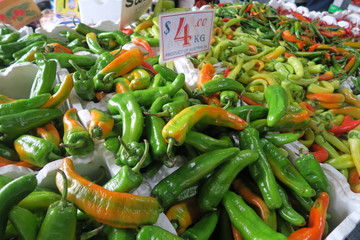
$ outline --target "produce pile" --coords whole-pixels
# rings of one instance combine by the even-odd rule
[[[143,16],[134,28],[112,31],[105,31],[80,23],[74,29],[59,33],[65,42],[38,32],[23,36],[8,28],[0,28],[0,49],[2,72],[13,65],[26,62],[38,65],[38,71],[31,88],[29,97],[19,100],[0,94],[0,166],[14,165],[39,171],[55,160],[60,160],[54,183],[56,190],[38,186],[36,176],[29,174],[14,179],[0,174],[0,239],[131,239],[323,239],[329,233],[328,222],[332,217],[327,213],[332,189],[320,164],[328,164],[339,170],[346,178],[353,192],[360,193],[360,102],[356,96],[360,90],[359,71],[360,61],[358,36],[347,29],[304,17],[295,12],[283,16],[280,10],[255,2],[209,5],[216,12],[210,51],[189,58],[199,73],[195,91],[188,87],[185,74],[177,71],[172,63],[162,64],[154,48],[159,46],[158,13],[185,10],[174,8],[172,1],[159,1],[151,15]],[[113,162],[122,168],[114,175],[99,170],[97,179],[79,175],[75,159],[88,156],[100,147],[113,154]],[[89,103],[106,108],[90,107],[88,124],[84,125],[78,114],[80,110],[74,107],[64,107],[71,94],[75,94],[85,107]],[[148,196],[133,193],[144,183],[165,169],[174,169],[155,184]],[[177,234],[155,225],[161,213],[165,213]],[[293,160],[283,146],[296,142],[303,145]],[[68,74],[58,82],[56,72],[59,67],[67,70]]]

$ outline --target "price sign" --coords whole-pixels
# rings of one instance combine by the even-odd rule
[[[208,51],[210,47],[211,43],[210,43],[213,25],[214,10],[205,10],[203,11],[197,11],[177,13],[162,15],[159,16],[160,42],[160,49],[161,61],[164,62],[170,61],[182,56],[199,54],[197,53]]]

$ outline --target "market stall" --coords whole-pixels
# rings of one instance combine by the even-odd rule
[[[125,21],[108,21],[121,18],[123,9],[105,20],[99,7],[99,17],[89,14],[81,16],[82,6],[80,1],[80,16],[71,22],[56,25],[40,20],[35,28],[0,25],[0,239],[305,239],[358,239],[360,192],[360,95],[359,13],[348,10],[333,12],[315,12],[291,3],[271,0],[267,4],[256,2],[205,4],[189,7],[175,7],[174,1],[141,2],[134,15],[127,8]]]

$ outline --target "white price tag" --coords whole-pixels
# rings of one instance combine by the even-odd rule
[[[207,51],[210,49],[214,15],[214,10],[205,10],[203,11],[197,11],[177,13],[162,15],[159,16],[160,44],[160,49],[161,61],[165,62],[173,60],[176,58],[188,55],[193,55]]]

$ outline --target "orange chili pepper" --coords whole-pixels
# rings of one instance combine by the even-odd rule
[[[74,169],[73,161],[69,158],[63,158],[60,168],[65,174],[68,180],[68,185],[67,200],[71,202],[91,218],[97,221],[114,227],[125,228],[135,228],[141,225],[149,224],[152,225],[157,221],[161,208],[157,199],[153,197],[136,195],[128,193],[116,192],[110,191],[88,180],[77,173]],[[63,179],[61,175],[57,173],[56,178],[56,183],[57,187],[61,193],[64,191],[63,186]]]
[[[49,122],[40,127],[36,128],[35,129],[36,136],[40,137],[50,142],[56,146],[59,146],[61,140],[59,132],[55,126],[53,122]]]
[[[343,107],[347,105],[344,103],[331,103],[323,102],[319,102],[319,106],[321,106],[323,108],[329,109],[333,109]]]
[[[21,99],[14,99],[4,95],[0,94],[0,104],[8,103],[13,102]]]
[[[56,93],[51,96],[47,102],[40,108],[54,108],[58,107],[63,103],[64,103],[69,96],[72,89],[74,85],[73,80],[72,72],[71,74],[67,74],[65,78],[61,84],[60,87]]]
[[[124,78],[122,78],[122,81],[116,81],[115,84],[115,92],[117,93],[121,93],[131,91],[130,86],[129,88],[130,82],[128,79]]]
[[[99,101],[101,101],[107,94],[108,93],[102,92],[97,92],[95,95],[96,99]]]
[[[359,107],[351,106],[347,106],[339,108],[331,109],[328,111],[334,114],[339,114],[348,115],[354,118],[355,119],[360,119],[360,109]]]
[[[354,65],[356,61],[356,58],[354,56],[350,56],[348,59],[348,61],[343,70],[343,71],[347,72],[351,70],[351,69]]]
[[[61,53],[63,52],[72,54],[73,52],[72,50],[67,47],[66,47],[59,43],[51,43],[47,44],[47,47],[51,49],[47,51],[50,52],[57,52]]]
[[[264,59],[275,59],[279,57],[283,54],[285,53],[286,49],[286,48],[282,46],[278,46],[275,50],[271,52],[266,55],[265,55]]]
[[[251,105],[258,105],[263,106],[263,104],[258,103],[255,101],[247,97],[243,96],[241,96],[242,102],[243,100],[246,104]]]
[[[288,52],[285,52],[284,54],[285,58],[288,58],[292,56],[296,57],[296,55],[292,53]]]
[[[319,74],[318,81],[325,81],[330,80],[334,78],[334,73],[330,71],[326,71],[326,72],[320,75]]]
[[[256,46],[252,44],[250,44],[248,45],[250,52],[254,53],[258,53],[258,50]]]
[[[326,216],[327,210],[329,203],[329,195],[325,192],[321,192],[315,201],[310,211],[308,227],[304,228],[300,228],[300,229],[295,231],[288,236],[288,240],[321,240],[325,229],[326,221]]]
[[[360,43],[358,42],[343,42],[342,44],[346,46],[350,46],[350,47],[358,49],[359,47],[360,49]]]
[[[299,13],[297,12],[292,11],[292,15],[303,22],[310,23],[310,21],[305,17]]]
[[[198,90],[202,90],[201,89],[202,84],[208,81],[212,80],[213,75],[215,74],[215,70],[214,66],[210,63],[207,63],[203,65],[200,71],[197,83],[197,86]]]
[[[189,226],[198,221],[202,217],[204,213],[200,208],[196,197],[192,197],[175,204],[175,205],[172,206],[167,210],[166,215],[170,222],[174,225],[177,232],[179,234],[183,233]]]
[[[256,208],[255,210],[265,223],[275,230],[276,230],[277,225],[276,218],[276,214],[274,210],[269,209],[264,200],[253,192],[254,186],[250,184],[252,183],[249,181],[244,181],[240,178],[236,178],[232,183],[232,186],[237,194],[241,196],[247,203],[252,205]]]
[[[343,94],[339,93],[309,93],[305,95],[306,98],[310,100],[313,100],[321,102],[330,103],[343,103],[345,100],[345,98]]]
[[[354,94],[353,93],[350,89],[346,88],[343,89],[339,91],[345,96],[345,102],[352,105],[356,107],[360,107],[360,100],[358,100],[357,96]]]
[[[133,48],[123,53],[112,61],[104,68],[98,73],[103,74],[107,74],[112,72],[116,73],[114,77],[117,77],[123,75],[127,73],[136,67],[142,64],[143,60],[143,56],[141,52],[138,48]]]
[[[31,164],[26,162],[20,161],[13,161],[0,156],[0,167],[11,165],[20,166],[29,168],[33,168],[34,166]]]
[[[294,35],[291,34],[290,30],[287,29],[282,32],[282,38],[287,41],[297,43],[300,45],[298,47],[301,49],[303,49],[304,45],[305,45],[303,41],[299,39]]]
[[[88,130],[92,138],[101,139],[105,139],[111,132],[113,128],[114,124],[114,119],[107,113],[99,109],[93,108],[89,109],[90,115],[90,121],[89,125]]]
[[[313,107],[308,103],[303,101],[304,102],[301,102],[299,103],[300,107],[301,107],[309,112],[310,115],[314,115],[314,111],[315,111]]]

